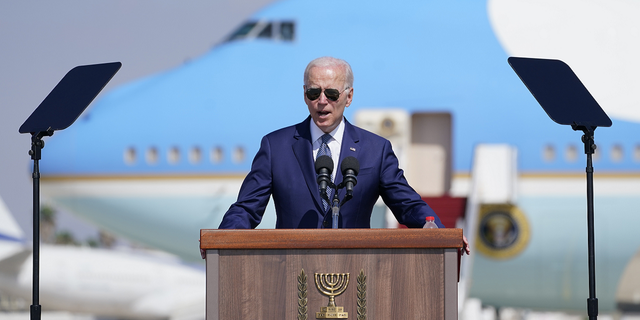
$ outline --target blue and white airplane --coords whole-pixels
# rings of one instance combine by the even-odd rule
[[[476,245],[468,294],[489,305],[583,312],[588,298],[585,165],[580,133],[551,121],[506,62],[510,55],[551,58],[566,61],[613,119],[613,127],[596,129],[595,186],[597,289],[601,313],[640,305],[640,301],[616,295],[623,272],[640,246],[637,226],[640,219],[640,108],[633,90],[640,67],[632,56],[639,51],[636,42],[638,5],[624,1],[588,2],[473,1],[417,0],[394,3],[379,0],[310,2],[301,0],[284,0],[259,11],[226,40],[206,54],[179,67],[127,84],[102,96],[74,125],[48,139],[41,163],[43,196],[112,232],[191,259],[199,259],[198,239],[201,228],[216,228],[235,197],[263,135],[284,126],[300,122],[309,114],[302,98],[303,71],[309,60],[327,55],[349,60],[355,75],[353,104],[344,113],[350,121],[390,139],[411,184],[431,203],[466,203],[466,234]],[[374,227],[395,227],[385,217],[383,203],[375,209]],[[260,227],[273,228],[276,215],[270,204]],[[438,212],[454,228],[458,212],[447,210]]]

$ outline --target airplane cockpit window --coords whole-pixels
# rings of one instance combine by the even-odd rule
[[[245,38],[257,24],[257,22],[248,22],[240,27],[238,30],[231,35],[228,41],[233,41],[233,40]]]
[[[270,23],[266,25],[258,35],[257,37],[260,38],[271,38],[272,36],[272,24]]]
[[[280,33],[281,39],[291,41],[293,41],[294,37],[294,23],[292,22],[282,22],[280,25]]]
[[[231,35],[227,41],[246,40],[258,38],[263,39],[269,39],[281,41],[293,41],[295,34],[295,23],[291,21],[252,21],[244,24]]]

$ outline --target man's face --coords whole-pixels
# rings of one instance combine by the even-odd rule
[[[322,89],[320,96],[314,100],[310,100],[305,94],[304,98],[309,110],[311,116],[314,122],[323,132],[328,133],[335,129],[340,122],[343,116],[344,109],[350,105],[353,97],[353,87],[344,91],[345,80],[345,76],[340,68],[328,67],[314,67],[309,70],[307,82],[303,87],[305,92],[307,89],[314,88]],[[341,93],[337,101],[333,101],[325,95],[325,89],[336,89]]]

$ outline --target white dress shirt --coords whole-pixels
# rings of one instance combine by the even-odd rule
[[[329,133],[333,138],[328,142],[328,147],[330,148],[334,167],[332,171],[332,180],[335,184],[336,171],[339,170],[339,161],[340,157],[341,143],[343,138],[345,125],[344,124],[344,116],[340,123],[333,131]],[[313,120],[310,123],[310,128],[311,136],[313,143],[313,157],[315,161],[319,149],[322,143],[321,137],[325,134],[320,128],[319,129]]]

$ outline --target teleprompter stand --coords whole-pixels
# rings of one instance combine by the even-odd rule
[[[32,179],[33,177],[33,279],[32,304],[30,308],[31,320],[41,320],[41,307],[39,303],[39,285],[40,213],[40,182],[39,161],[41,157],[41,151],[44,146],[43,137],[53,135],[54,131],[65,129],[73,123],[106,85],[121,67],[120,61],[102,64],[79,66],[70,70],[22,125],[19,130],[20,133],[28,133],[32,134],[30,155],[34,163]]]
[[[568,65],[561,61],[556,60],[510,57],[507,61],[551,119],[560,125],[570,125],[574,131],[583,130],[582,140],[587,158],[586,176],[587,180],[587,209],[588,243],[589,283],[589,297],[587,301],[587,312],[590,320],[597,319],[598,309],[598,301],[596,297],[594,234],[593,176],[592,156],[596,148],[594,141],[594,131],[598,126],[610,127],[612,122]]]

